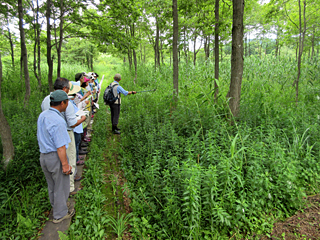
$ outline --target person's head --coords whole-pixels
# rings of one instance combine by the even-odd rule
[[[54,86],[54,90],[62,90],[66,92],[67,93],[68,93],[70,88],[70,84],[71,84],[68,79],[59,77],[55,80]]]
[[[64,112],[66,109],[68,105],[68,96],[66,92],[62,90],[56,90],[50,94],[50,106],[56,109],[61,112]]]
[[[119,74],[115,74],[114,79],[114,80],[119,82],[121,79],[121,75]]]
[[[86,88],[88,85],[88,81],[84,82],[81,84],[82,89],[83,88]]]
[[[85,72],[80,72],[82,73],[77,73],[75,76],[75,81],[77,82],[78,81],[82,82],[83,78],[85,74]]]

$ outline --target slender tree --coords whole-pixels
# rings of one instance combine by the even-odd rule
[[[178,41],[179,35],[178,16],[178,11],[177,0],[173,0],[172,3],[173,3],[172,7],[173,19],[173,80],[174,96],[178,96],[178,81],[179,77],[178,54]]]
[[[10,161],[13,159],[14,155],[14,148],[12,139],[11,130],[6,118],[5,118],[2,107],[1,94],[2,73],[2,68],[1,53],[0,54],[0,123],[1,121],[0,128],[0,135],[2,144],[3,152],[3,158],[2,160],[3,164],[3,168],[6,169]]]
[[[25,105],[28,104],[31,92],[30,84],[30,80],[28,66],[28,58],[26,45],[25,40],[25,34],[23,26],[23,11],[22,0],[18,0],[18,4],[19,20],[20,41],[21,47],[21,59],[24,75],[26,91],[24,99],[24,103]]]
[[[243,68],[243,45],[244,27],[243,22],[244,4],[244,0],[233,0],[233,14],[232,37],[232,44],[231,67],[231,78],[229,91],[227,95],[229,99],[229,107],[234,118],[238,117],[240,109],[241,86],[242,82]]]
[[[50,23],[51,15],[51,0],[47,0],[46,16],[47,24],[47,55],[48,73],[48,78],[49,88],[50,92],[54,90],[53,87],[53,79],[52,81],[53,73],[53,60],[51,56],[52,49],[51,40],[51,27]]]
[[[219,79],[219,0],[215,0],[215,76],[214,85],[215,91],[214,96],[216,102],[218,95],[219,91],[217,83],[217,81],[215,81]]]

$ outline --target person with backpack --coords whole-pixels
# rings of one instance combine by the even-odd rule
[[[120,115],[121,97],[121,93],[125,96],[129,95],[134,94],[137,92],[135,91],[127,91],[122,88],[119,84],[119,82],[121,79],[121,75],[119,74],[115,74],[114,78],[114,82],[111,83],[107,88],[104,95],[104,99],[106,103],[110,106],[111,113],[111,117],[112,129],[113,134],[121,134],[119,129],[117,125],[118,125],[119,115]],[[110,96],[106,96],[108,91],[108,89],[112,96],[113,94],[113,99],[109,100],[106,99]]]

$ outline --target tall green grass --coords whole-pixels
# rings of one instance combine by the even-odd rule
[[[133,74],[126,68],[118,69],[122,75],[121,85],[126,89],[133,90],[158,89],[152,93],[143,93],[123,98],[120,123],[123,129],[121,139],[122,162],[130,190],[134,217],[132,232],[136,239],[196,239],[229,238],[233,235],[239,238],[256,234],[264,234],[271,231],[273,220],[290,216],[303,205],[303,197],[318,192],[320,179],[318,123],[319,102],[316,97],[320,85],[314,77],[319,74],[318,60],[304,62],[300,86],[300,99],[298,103],[293,102],[295,94],[291,84],[296,76],[296,63],[289,58],[276,59],[268,56],[262,59],[251,57],[246,59],[242,86],[241,115],[235,126],[230,126],[226,118],[229,112],[226,96],[229,87],[230,71],[230,62],[222,62],[219,81],[220,91],[218,103],[214,103],[213,92],[214,67],[212,63],[204,63],[197,66],[181,64],[179,72],[179,99],[174,111],[172,99],[172,69],[163,66],[156,72],[152,66],[139,66],[137,84],[133,85]]]

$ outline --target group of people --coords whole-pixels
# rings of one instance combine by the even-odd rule
[[[87,127],[90,119],[94,117],[95,102],[97,101],[100,88],[97,74],[93,72],[89,73],[82,72],[75,75],[75,81],[72,82],[65,78],[58,77],[54,84],[54,91],[44,99],[41,105],[42,112],[39,116],[37,123],[37,137],[40,150],[40,163],[46,178],[50,202],[53,209],[53,223],[58,223],[73,216],[76,210],[69,208],[67,201],[69,196],[77,194],[79,190],[75,188],[75,181],[80,181],[83,177],[77,175],[77,165],[84,165],[84,158],[83,154],[87,154],[86,147],[91,140],[87,135]]]
[[[70,195],[75,195],[80,190],[75,188],[75,181],[80,181],[83,177],[77,175],[77,165],[84,165],[84,156],[81,155],[86,153],[86,147],[91,140],[87,135],[86,127],[91,119],[94,115],[95,102],[97,102],[100,89],[98,78],[98,74],[92,72],[88,73],[83,72],[75,74],[75,81],[72,82],[65,78],[58,77],[54,84],[54,91],[44,99],[41,105],[42,112],[39,116],[37,123],[37,136],[40,152],[40,164],[46,178],[50,202],[53,209],[53,223],[59,223],[65,219],[71,218],[75,214],[75,210],[69,206],[67,202]],[[114,96],[117,96],[117,100],[110,105],[111,114],[112,130],[114,134],[120,134],[120,130],[118,124],[120,112],[121,98],[121,94],[126,95],[136,94],[136,91],[125,91],[119,84],[121,78],[121,74],[115,74],[114,80],[111,84]]]

